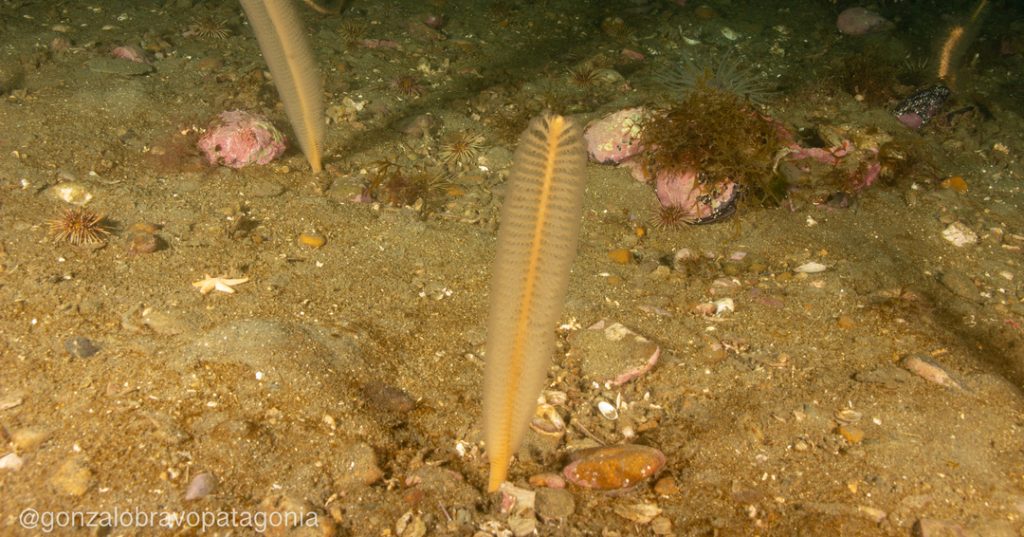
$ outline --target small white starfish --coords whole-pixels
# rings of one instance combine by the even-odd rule
[[[214,290],[226,293],[235,293],[233,287],[249,281],[249,278],[242,278],[230,279],[223,276],[217,277],[212,277],[206,274],[204,279],[192,283],[193,286],[199,288],[200,293],[204,295],[209,293]]]

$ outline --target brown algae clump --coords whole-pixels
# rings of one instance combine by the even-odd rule
[[[731,181],[748,191],[753,190],[763,198],[781,198],[783,185],[775,184],[771,171],[772,158],[779,145],[777,127],[771,120],[758,113],[743,96],[705,86],[688,93],[681,102],[651,116],[643,126],[642,143],[646,150],[642,155],[642,163],[648,175],[652,177],[664,172],[679,173],[695,171],[712,181]]]

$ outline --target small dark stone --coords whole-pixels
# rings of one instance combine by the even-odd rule
[[[87,358],[93,356],[101,349],[93,343],[90,339],[82,336],[74,336],[64,340],[64,347],[67,352],[78,358]]]
[[[406,413],[412,411],[416,406],[416,400],[404,391],[396,387],[382,383],[373,381],[365,384],[361,386],[361,392],[371,406],[380,409],[393,413],[400,414]]]

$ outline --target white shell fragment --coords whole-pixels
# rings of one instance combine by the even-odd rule
[[[648,524],[663,512],[656,504],[648,503],[637,503],[635,504],[617,504],[614,509],[615,513],[619,516],[636,523],[641,524]]]
[[[723,27],[721,30],[721,35],[727,39],[731,41],[737,40],[740,36],[740,34],[734,30],[728,27]]]
[[[67,203],[78,206],[83,206],[93,199],[93,195],[82,185],[75,182],[62,182],[52,187],[50,191],[54,197]]]
[[[713,302],[714,308],[714,315],[719,316],[725,313],[730,313],[735,311],[735,305],[733,299],[728,297],[717,300]]]
[[[15,453],[10,453],[0,458],[0,470],[7,470],[16,471],[21,469],[23,465],[23,459]]]
[[[618,412],[614,405],[606,401],[598,401],[597,407],[602,416],[607,419],[613,421],[619,418]]]
[[[811,274],[824,272],[828,268],[823,264],[815,261],[811,261],[803,264],[795,268],[794,271],[798,273],[802,273]]]
[[[949,224],[943,231],[941,236],[957,247],[961,247],[977,243],[978,239],[978,235],[965,225],[958,221]]]

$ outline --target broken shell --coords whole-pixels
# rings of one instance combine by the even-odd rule
[[[628,489],[655,475],[663,469],[666,463],[666,457],[660,450],[642,445],[628,444],[584,449],[572,454],[574,461],[564,468],[563,476],[572,483],[583,488],[599,490],[619,490]]]
[[[614,512],[621,517],[639,524],[648,524],[663,512],[656,504],[646,503],[638,503],[636,504],[617,504],[614,508]]]
[[[0,458],[0,470],[5,470],[16,471],[21,469],[23,465],[23,459],[15,453],[9,453]]]
[[[945,239],[957,247],[961,247],[977,243],[978,239],[978,235],[972,230],[962,223],[957,221],[950,224],[943,230],[942,235]]]
[[[58,199],[72,205],[80,206],[84,206],[92,200],[93,196],[83,185],[75,182],[61,182],[51,188],[52,195]]]
[[[723,298],[713,302],[714,308],[714,315],[719,316],[724,313],[733,312],[735,311],[735,305],[733,299],[729,298]]]
[[[839,424],[848,425],[859,422],[862,418],[862,414],[852,409],[843,409],[835,412],[834,417]]]
[[[613,421],[619,418],[617,409],[612,404],[602,400],[597,403],[597,407],[602,416],[607,419]]]
[[[812,261],[803,264],[797,267],[794,271],[798,273],[804,273],[811,274],[824,272],[827,268],[825,265],[817,262]]]
[[[530,427],[538,433],[543,435],[557,438],[561,438],[565,433],[565,423],[554,407],[549,404],[541,404],[537,406],[534,418],[530,421]]]
[[[721,30],[721,35],[727,39],[731,41],[736,41],[740,36],[740,34],[728,27],[723,27]]]
[[[538,404],[563,405],[567,403],[567,395],[564,391],[550,390],[544,390],[538,403]]]

